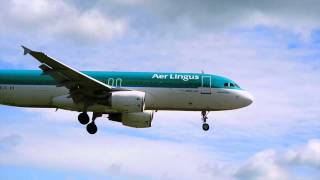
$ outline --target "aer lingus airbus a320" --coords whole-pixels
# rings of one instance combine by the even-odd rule
[[[41,52],[34,51],[22,46],[24,50],[24,54],[30,54],[42,64],[38,67],[42,70],[0,70],[0,104],[21,107],[46,108],[52,108],[69,110],[79,112],[78,120],[81,124],[86,125],[87,130],[90,134],[94,134],[98,131],[95,122],[96,118],[100,117],[104,114],[108,114],[108,119],[114,121],[120,122],[126,126],[138,128],[144,128],[151,127],[154,111],[163,110],[190,111],[201,111],[203,124],[202,127],[206,132],[209,128],[207,121],[207,115],[209,111],[215,111],[230,110],[244,107],[250,105],[253,100],[252,94],[242,89],[233,81],[227,78],[215,75],[200,73],[150,72],[105,72],[79,71],[68,66],[48,56]],[[92,118],[91,123],[88,112],[92,112]]]

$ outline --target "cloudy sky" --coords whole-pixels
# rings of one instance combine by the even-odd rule
[[[0,106],[0,179],[163,179],[167,180],[188,179],[320,179],[320,98],[318,94],[320,90],[320,1],[312,0],[253,1],[209,0],[194,1],[190,0],[100,0],[92,1],[72,0],[68,1],[58,0],[0,0],[0,69],[37,69],[38,63],[30,57],[22,55],[21,44],[33,49],[42,51],[78,69],[85,70],[140,71],[204,72],[226,76],[234,80],[243,88],[251,92],[255,98],[255,102],[249,107],[233,111],[211,112],[209,116],[209,122],[213,128],[206,132],[201,130],[200,112],[157,112],[151,129],[131,129],[105,119],[96,120],[100,131],[95,135],[88,135],[83,126],[78,123],[76,113],[59,110],[58,113],[50,109],[28,109]]]

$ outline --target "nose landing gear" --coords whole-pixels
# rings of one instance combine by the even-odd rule
[[[208,118],[209,111],[207,111],[203,110],[201,113],[202,117],[203,125],[202,123],[202,128],[204,131],[208,131],[209,129],[210,128],[208,123],[206,122]]]

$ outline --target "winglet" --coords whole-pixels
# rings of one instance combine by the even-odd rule
[[[24,51],[24,55],[28,54],[32,51],[31,50],[22,45],[21,47],[22,47]]]

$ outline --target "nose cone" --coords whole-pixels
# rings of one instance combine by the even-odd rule
[[[243,107],[248,106],[251,104],[252,104],[252,103],[254,99],[252,95],[251,93],[250,95],[250,93],[246,91],[242,91],[240,95],[241,102],[243,106]]]

